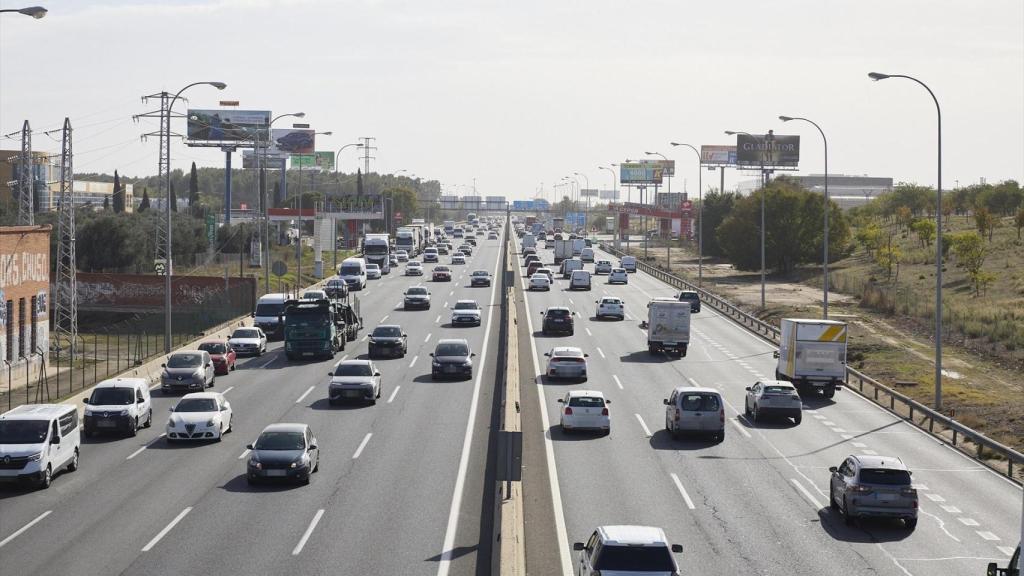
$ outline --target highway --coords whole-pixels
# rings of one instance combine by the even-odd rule
[[[638,524],[663,527],[670,540],[685,547],[679,559],[684,574],[832,575],[867,574],[911,576],[983,574],[988,561],[1005,562],[1018,542],[1021,488],[847,390],[838,392],[833,400],[807,399],[802,425],[770,421],[754,425],[743,417],[745,388],[760,378],[774,378],[773,346],[707,307],[693,317],[691,346],[685,359],[649,355],[640,325],[651,297],[673,296],[676,290],[643,273],[636,273],[627,285],[607,285],[605,276],[594,276],[593,291],[567,291],[568,281],[557,278],[550,292],[525,292],[518,312],[528,318],[520,365],[533,368],[523,379],[525,413],[538,412],[537,417],[524,416],[524,464],[526,468],[527,566],[530,574],[574,574],[579,560],[570,543],[586,540],[597,525]],[[916,530],[909,533],[900,522],[860,521],[851,528],[827,508],[829,469],[853,453],[900,456],[910,468],[920,497],[920,520]],[[678,385],[716,387],[726,400],[726,439],[720,444],[697,438],[673,440],[665,430],[665,407],[661,402]],[[603,436],[576,433],[568,437],[558,428],[559,399],[568,389],[596,389],[611,400],[611,435]],[[557,345],[574,345],[589,353],[589,381],[584,383],[531,379],[528,374],[544,374],[544,352]],[[551,305],[567,305],[578,313],[574,336],[541,336],[539,311]],[[605,294],[626,300],[626,321],[596,321],[594,301]],[[552,264],[553,252],[540,248],[541,261]],[[524,270],[520,256],[517,283],[522,291]],[[597,259],[618,260],[598,250]],[[542,526],[530,534],[531,519]]]
[[[107,436],[83,440],[80,471],[58,475],[49,490],[0,490],[0,565],[4,574],[384,574],[486,574],[489,570],[489,507],[482,506],[489,424],[497,363],[500,289],[469,287],[469,273],[477,268],[497,272],[501,242],[478,238],[479,246],[465,266],[457,266],[451,283],[433,283],[426,277],[401,277],[404,264],[358,293],[366,329],[332,361],[289,363],[276,341],[264,357],[241,360],[235,373],[217,378],[214,390],[225,393],[234,410],[234,430],[219,443],[168,444],[162,436],[168,410],[177,400],[154,391],[154,425],[134,438]],[[268,423],[303,422],[312,425],[321,453],[320,469],[309,486],[247,486],[244,475],[246,447]],[[383,374],[383,394],[376,406],[329,407],[327,400],[328,369],[339,359],[365,357],[367,334],[379,323],[399,323],[410,337],[406,358],[376,360]],[[476,355],[473,380],[431,382],[429,352],[444,337],[467,337]],[[483,306],[482,327],[450,328],[448,306],[461,298],[474,298]],[[421,282],[432,291],[432,308],[424,311],[402,311],[401,302],[404,288]]]

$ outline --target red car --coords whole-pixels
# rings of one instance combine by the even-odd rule
[[[439,281],[451,281],[451,272],[449,268],[445,266],[435,266],[433,270],[432,276],[432,280],[436,282]]]
[[[199,345],[198,349],[208,352],[214,364],[215,374],[220,375],[226,375],[231,371],[235,370],[237,356],[236,352],[227,341],[219,339],[204,342]]]

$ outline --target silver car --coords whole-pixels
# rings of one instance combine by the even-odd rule
[[[365,401],[372,405],[380,398],[382,391],[381,374],[373,362],[366,360],[346,360],[338,363],[328,374],[331,378],[329,386],[329,401],[331,405],[345,401]]]
[[[171,354],[168,358],[166,363],[162,364],[161,387],[162,392],[177,392],[200,391],[213,386],[215,381],[215,371],[212,360],[208,352],[200,350],[183,350]]]
[[[911,481],[911,473],[899,457],[851,455],[839,467],[830,467],[831,477],[829,495],[830,510],[842,513],[846,525],[852,525],[856,518],[869,517],[902,519],[908,530],[914,530],[917,524],[918,504],[918,494]]]
[[[583,353],[579,347],[556,347],[544,354],[548,359],[546,373],[549,378],[572,378],[587,381],[587,362],[588,354]]]
[[[746,387],[745,410],[745,415],[756,423],[766,417],[774,416],[786,418],[792,418],[795,424],[799,425],[802,420],[802,401],[795,387],[788,381],[765,380],[756,382],[753,386]]]
[[[691,387],[680,386],[674,389],[669,398],[662,400],[666,407],[665,428],[674,437],[678,437],[684,433],[690,433],[711,435],[719,442],[724,441],[725,427],[724,403],[719,391],[713,388]]]

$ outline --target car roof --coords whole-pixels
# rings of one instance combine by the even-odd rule
[[[456,301],[456,303],[468,303],[477,304],[476,300],[470,299],[461,299]]]
[[[600,535],[603,545],[656,546],[667,546],[667,540],[664,532],[661,528],[644,526],[626,525],[600,526],[597,531]]]
[[[220,338],[213,338],[211,339],[205,340],[199,344],[200,346],[206,344],[224,344],[226,341],[226,339]]]
[[[304,432],[308,427],[308,425],[303,423],[274,423],[265,427],[262,432]]]
[[[674,391],[677,393],[701,393],[714,394],[721,397],[720,391],[714,388],[706,387],[699,387],[681,386],[677,386]]]
[[[343,360],[338,362],[335,366],[346,365],[370,365],[371,361],[367,359],[349,359]]]
[[[552,355],[565,355],[582,356],[583,354],[582,350],[578,347],[564,346],[556,347],[551,350]]]
[[[397,324],[380,324],[375,327],[377,328],[394,328],[401,329],[401,326]]]
[[[43,418],[47,419],[59,416],[64,414],[71,410],[77,411],[77,407],[69,404],[26,404],[17,407],[1,415],[0,419],[7,420],[34,420]]]
[[[192,354],[200,354],[207,353],[206,351],[195,349],[186,349],[182,350],[178,350],[170,353],[168,357],[177,355]]]
[[[857,455],[851,455],[860,465],[863,468],[891,469],[896,470],[907,470],[907,468],[900,458],[889,456]]]
[[[759,381],[762,385],[769,386],[778,386],[782,387],[795,388],[795,387],[791,382],[783,380],[761,380]]]
[[[472,272],[472,275],[489,275],[489,272],[485,270],[476,270]]]
[[[222,393],[216,392],[197,392],[193,393],[190,393],[183,396],[179,399],[179,401],[187,399],[217,399],[223,396]]]
[[[112,388],[121,387],[148,386],[148,381],[144,378],[113,378],[111,379],[104,380],[94,386],[97,388]]]
[[[564,311],[569,312],[570,310],[568,307],[564,306],[550,306],[546,309],[549,311]]]
[[[442,339],[438,340],[437,345],[439,346],[443,344],[463,344],[467,346],[469,345],[467,339],[461,339],[449,338],[447,339]]]
[[[596,397],[605,398],[602,392],[595,390],[570,390],[567,394],[570,398],[581,397]]]

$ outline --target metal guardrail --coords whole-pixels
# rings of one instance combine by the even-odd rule
[[[893,414],[911,423],[973,457],[986,466],[1016,481],[1015,473],[1024,470],[1024,454],[1000,443],[962,424],[949,416],[944,415],[852,368],[846,366],[846,387],[875,402]],[[677,276],[638,260],[638,269],[673,287],[697,292],[703,301],[742,326],[774,344],[778,344],[780,339],[780,328],[763,321],[742,310],[737,306],[715,294],[700,288]],[[1005,471],[985,462],[987,451],[1008,464]],[[601,249],[620,258],[626,254],[604,243],[600,243]],[[973,453],[964,446],[965,441],[973,444]],[[943,435],[943,431],[950,432],[951,436]]]

